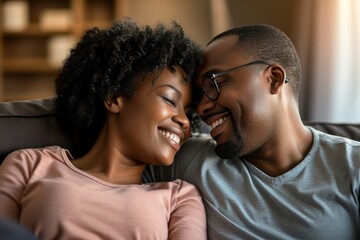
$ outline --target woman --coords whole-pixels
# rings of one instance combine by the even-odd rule
[[[0,215],[12,218],[29,228],[39,239],[206,239],[206,220],[201,198],[194,186],[179,180],[161,183],[142,184],[141,180],[142,172],[147,164],[160,165],[170,165],[183,142],[187,140],[191,132],[189,120],[185,114],[191,110],[191,89],[190,80],[193,76],[195,69],[201,60],[199,47],[184,35],[182,28],[176,23],[170,28],[160,25],[153,29],[148,26],[141,28],[129,19],[116,23],[108,30],[91,29],[87,32],[68,57],[61,72],[56,81],[56,107],[59,119],[63,126],[75,126],[81,133],[90,149],[83,155],[75,160],[67,150],[57,146],[52,146],[40,149],[29,149],[16,151],[6,158],[0,168]]]

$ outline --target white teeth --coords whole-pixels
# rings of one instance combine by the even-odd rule
[[[213,129],[225,122],[227,119],[227,117],[223,117],[225,118],[221,118],[211,123],[211,129]]]
[[[169,131],[160,130],[161,133],[165,136],[173,141],[178,144],[180,143],[180,137],[177,135],[173,133],[167,132]]]

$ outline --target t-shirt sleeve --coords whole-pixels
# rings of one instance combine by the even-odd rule
[[[23,194],[26,188],[27,183],[30,177],[33,166],[32,156],[28,152],[24,150],[20,150],[9,154],[0,166],[0,216],[8,217],[16,220],[17,222],[19,219],[20,210],[20,205]]]
[[[175,194],[173,209],[170,216],[169,227],[169,240],[195,239],[199,240],[203,239],[207,239],[206,228],[206,216],[204,206],[200,195],[195,186],[188,183],[182,180],[177,194]]]

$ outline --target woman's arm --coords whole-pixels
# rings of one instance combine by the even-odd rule
[[[188,183],[182,180],[182,184],[180,188],[177,196],[175,200],[176,202],[173,210],[170,217],[169,226],[169,235],[168,239],[171,240],[180,239],[178,240],[189,239],[195,239],[199,240],[203,239],[207,239],[206,226],[206,216],[204,206],[200,195],[195,186]]]
[[[6,217],[19,221],[20,212],[21,208],[21,200],[29,178],[31,173],[32,157],[25,151],[15,151],[7,156],[3,162],[0,166],[0,216]]]

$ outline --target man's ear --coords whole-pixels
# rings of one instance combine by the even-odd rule
[[[120,112],[124,102],[124,98],[120,96],[121,97],[114,98],[110,98],[104,101],[104,104],[106,108],[109,112],[115,113],[119,113]]]
[[[284,69],[279,65],[278,64],[274,64],[270,66],[269,65],[270,71],[270,78],[269,76],[270,82],[270,91],[272,94],[276,94],[278,93],[285,82],[286,77],[286,73]]]

